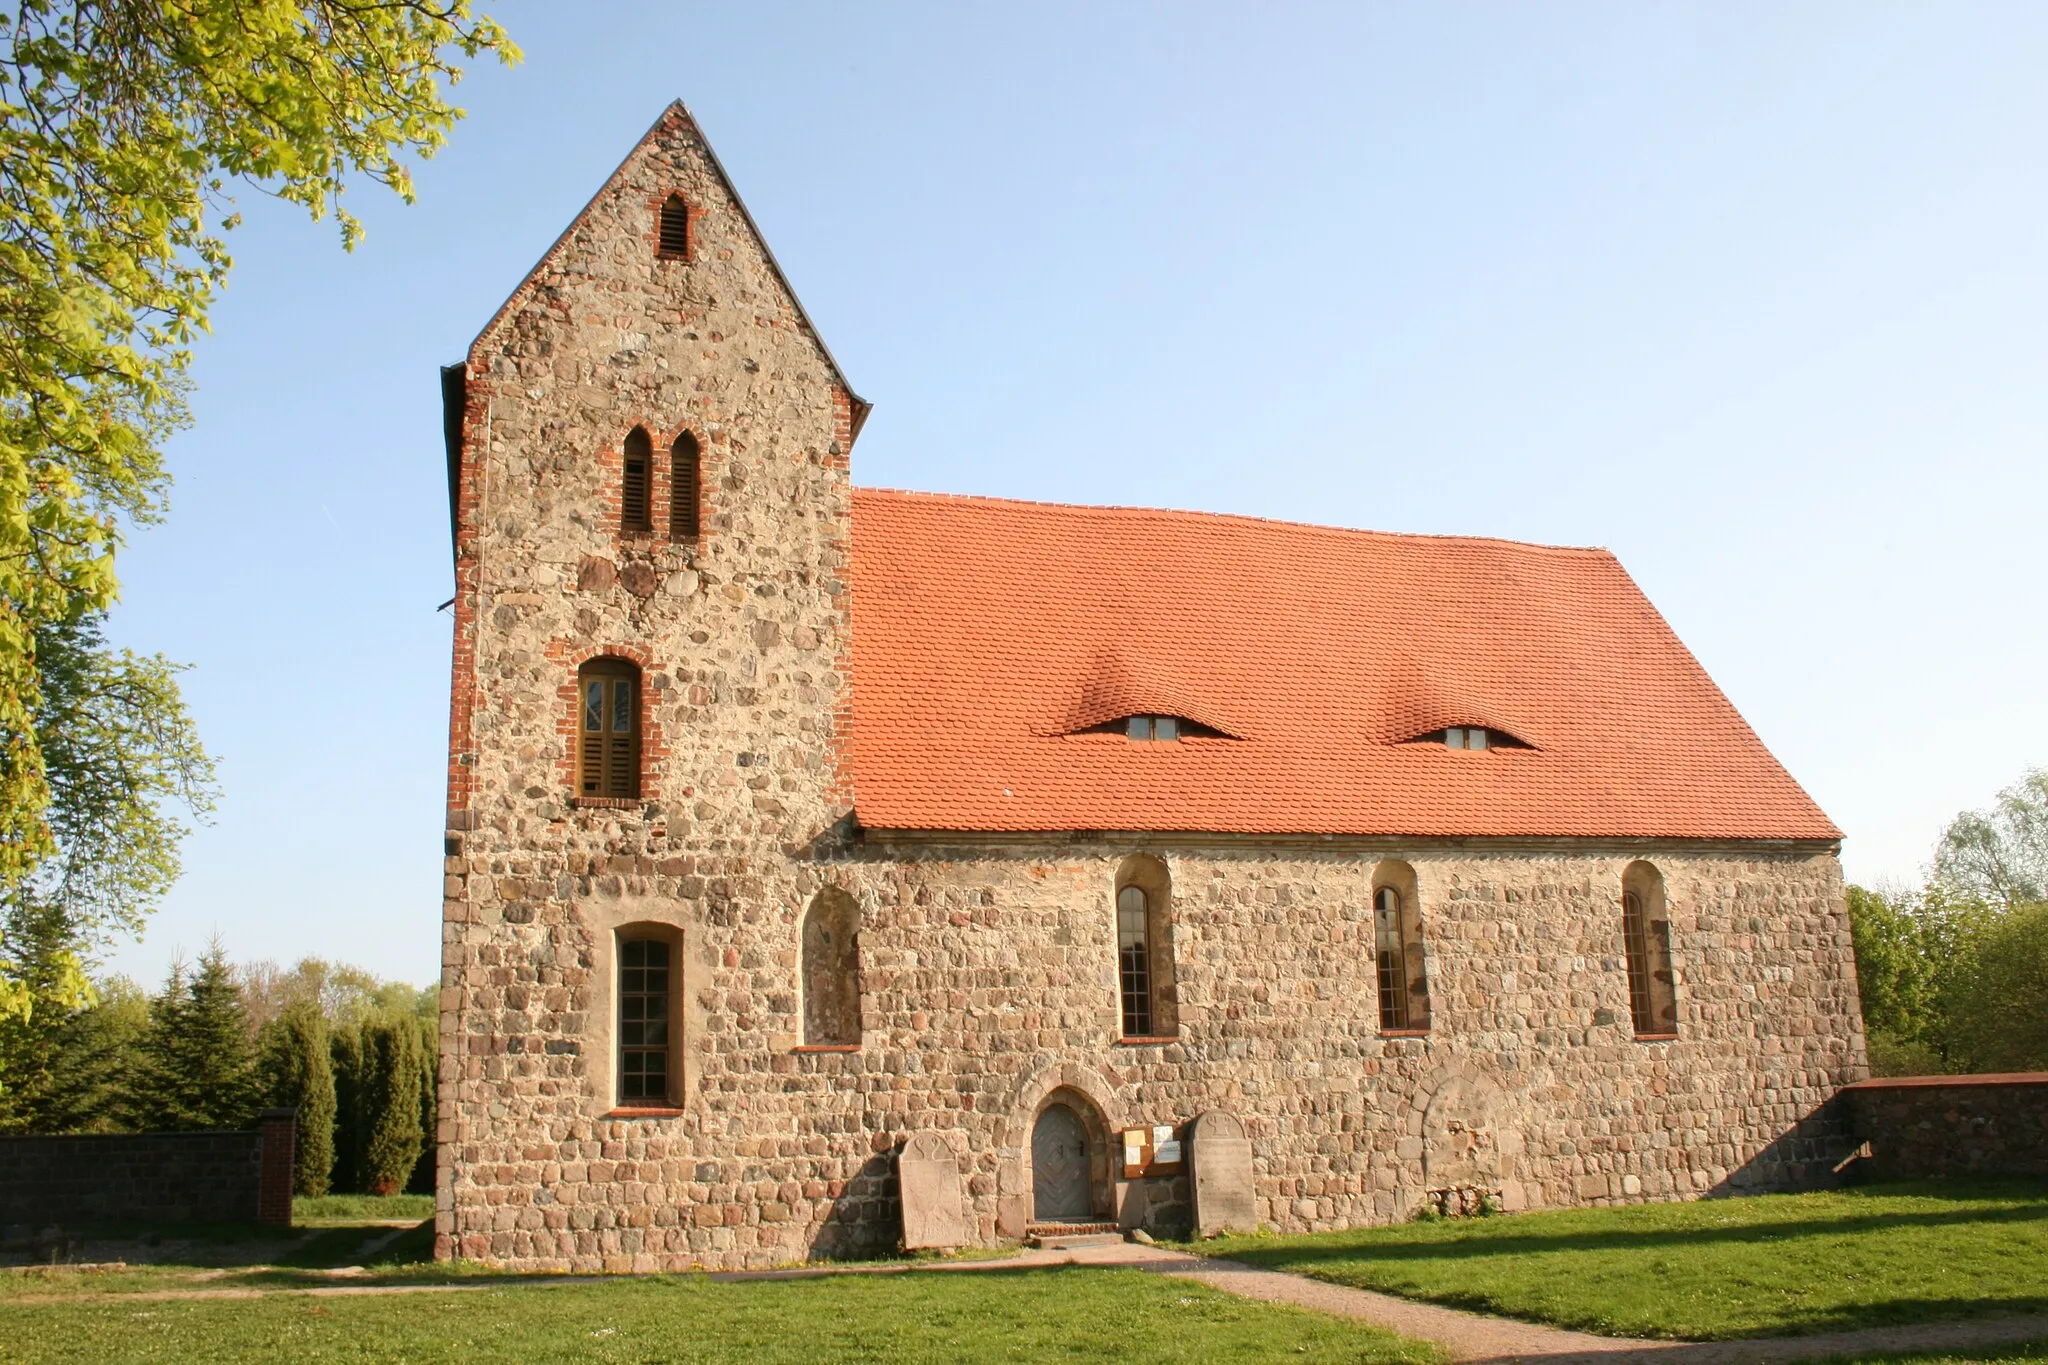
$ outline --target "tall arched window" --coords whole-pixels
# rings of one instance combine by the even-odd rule
[[[1670,929],[1661,873],[1649,862],[1638,861],[1629,866],[1623,877],[1623,927],[1629,981],[1631,1014],[1635,1034],[1639,1037],[1672,1037],[1677,1033],[1676,995],[1670,944]]]
[[[620,507],[622,533],[646,533],[651,530],[650,499],[651,439],[645,429],[637,426],[626,437],[623,446],[623,462]]]
[[[660,210],[658,233],[658,258],[685,260],[689,257],[690,240],[688,207],[680,193],[670,195]]]
[[[1375,970],[1381,1030],[1393,1032],[1427,1031],[1430,1026],[1430,1001],[1424,960],[1416,880],[1413,870],[1406,862],[1387,861],[1375,869],[1373,883]]]
[[[672,1102],[678,1090],[672,1062],[679,963],[672,934],[649,933],[643,927],[639,934],[623,930],[618,941],[617,1003],[618,1025],[618,1103],[622,1106],[664,1106]]]
[[[1149,898],[1142,887],[1127,885],[1117,892],[1118,959],[1122,1034],[1128,1037],[1153,1036],[1153,1022],[1149,922]]]
[[[1165,865],[1155,858],[1134,855],[1120,867],[1116,883],[1115,910],[1121,1036],[1129,1040],[1177,1037],[1177,999],[1174,981],[1170,879]]]
[[[806,910],[800,932],[801,986],[805,1046],[858,1045],[861,1032],[858,940],[859,908],[852,896],[836,887],[819,891]]]
[[[589,660],[578,671],[578,791],[581,796],[634,799],[640,795],[640,672],[629,660],[605,657]]]
[[[700,535],[700,455],[698,442],[692,434],[686,431],[677,437],[672,447],[670,501],[670,538],[675,541],[694,540]]]

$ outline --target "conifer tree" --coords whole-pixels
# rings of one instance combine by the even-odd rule
[[[431,1194],[435,1192],[438,1116],[439,1038],[438,1015],[433,1011],[438,993],[429,989],[422,1005],[422,1012],[416,1022],[419,1029],[420,1049],[422,1150],[406,1189],[412,1193]]]
[[[254,1117],[257,1101],[253,1052],[241,993],[220,943],[211,944],[188,982],[182,964],[174,964],[165,991],[151,1001],[149,1026],[142,1041],[128,1106],[134,1127],[160,1131],[234,1129],[247,1126]]]
[[[108,1133],[125,1131],[121,1100],[124,1087],[135,1066],[137,1051],[148,1024],[148,997],[133,981],[117,975],[94,983],[95,1003],[69,1016],[59,1033],[47,1099],[36,1115],[36,1131],[50,1133]]]
[[[297,1112],[294,1192],[308,1197],[327,1194],[334,1161],[336,1092],[326,1020],[313,999],[293,1001],[259,1033],[259,1068],[265,1105],[294,1108]]]
[[[399,1192],[407,1183],[422,1149],[421,1106],[422,1066],[418,1024],[408,1015],[386,1015],[374,1020],[365,1030],[366,1067],[364,1178],[369,1194],[387,1195]]]
[[[363,1177],[365,1068],[363,1029],[359,1022],[345,1021],[334,1024],[330,1037],[330,1054],[336,1094],[336,1119],[333,1143],[334,1159],[330,1188],[338,1192],[361,1193],[365,1188]]]

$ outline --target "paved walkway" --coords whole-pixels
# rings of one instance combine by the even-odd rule
[[[846,1273],[969,1272],[1065,1265],[1128,1267],[1181,1278],[1247,1298],[1294,1305],[1367,1323],[1442,1346],[1453,1361],[1492,1365],[1539,1361],[1543,1365],[1749,1365],[1775,1365],[1862,1353],[1976,1349],[2048,1337],[2048,1315],[2026,1315],[1879,1328],[1787,1338],[1698,1343],[1599,1336],[1433,1305],[1224,1260],[1202,1258],[1161,1247],[1124,1244],[1064,1251],[1029,1250],[1000,1260],[945,1262],[921,1266],[805,1267],[777,1271],[713,1273],[713,1280],[801,1278]]]
[[[1598,1336],[1437,1306],[1220,1259],[1201,1258],[1165,1248],[1124,1243],[1072,1250],[1027,1250],[1011,1257],[928,1263],[801,1267],[783,1270],[714,1272],[708,1278],[725,1282],[817,1278],[826,1276],[988,1272],[1069,1265],[1131,1268],[1187,1280],[1245,1298],[1292,1305],[1363,1322],[1441,1346],[1453,1361],[1487,1365],[1632,1365],[1777,1365],[1878,1352],[1969,1351],[2048,1337],[2048,1315],[2018,1315],[1785,1338],[1696,1343]],[[575,1275],[409,1285],[334,1285],[141,1291],[118,1296],[125,1300],[245,1299],[277,1294],[336,1296],[470,1292],[511,1287],[558,1287],[605,1282],[615,1276]],[[10,1295],[3,1301],[14,1304],[77,1300],[75,1295]]]

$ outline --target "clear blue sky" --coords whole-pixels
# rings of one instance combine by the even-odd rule
[[[1853,878],[1916,877],[1944,821],[2048,758],[2040,513],[2048,490],[2048,7],[2037,5],[540,5],[501,10],[528,59],[517,71],[479,70],[457,92],[469,114],[407,208],[370,187],[353,195],[370,236],[345,256],[332,231],[245,192],[235,274],[198,358],[197,426],[172,443],[173,516],[123,552],[122,642],[191,662],[185,688],[226,784],[217,822],[190,840],[186,875],[141,942],[110,963],[148,981],[218,931],[237,960],[322,954],[423,983],[437,969],[450,576],[436,380],[670,98],[689,101],[854,385],[877,406],[853,457],[858,483],[1069,501],[1156,504],[1357,526],[1611,546],[1769,745],[1845,831]]]

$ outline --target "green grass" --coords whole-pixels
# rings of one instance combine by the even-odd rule
[[[1221,1238],[1192,1248],[1202,1253],[1458,1307],[1617,1335],[1710,1339],[1802,1334],[2002,1313],[2048,1312],[2048,1181],[1918,1182],[1819,1193],[1536,1213],[1302,1236]]]
[[[172,1301],[93,1297],[41,1304],[0,1301],[0,1360],[22,1365],[89,1360],[207,1362],[361,1362],[403,1360],[414,1365],[473,1365],[476,1361],[686,1363],[704,1365],[816,1365],[820,1362],[1237,1362],[1425,1362],[1440,1359],[1433,1348],[1350,1322],[1289,1308],[1258,1304],[1141,1271],[1056,1269],[1027,1271],[927,1272],[716,1284],[700,1276],[634,1278],[566,1287],[501,1287],[420,1295],[329,1297],[274,1295],[248,1300]]]
[[[293,1201],[293,1218],[296,1225],[311,1225],[326,1222],[351,1221],[415,1221],[431,1218],[435,1212],[433,1196],[405,1194],[386,1196],[340,1194],[314,1197],[295,1197]]]
[[[1852,1357],[1837,1357],[1821,1365],[2025,1365],[2029,1362],[2048,1361],[2048,1338],[2039,1340],[1988,1348],[1989,1353],[1974,1353],[1966,1356],[1948,1352],[1868,1355]]]
[[[335,1269],[350,1268],[347,1284],[428,1283],[503,1275],[472,1263],[434,1264],[432,1219],[407,1227],[381,1222],[320,1220],[288,1230],[252,1224],[102,1224],[82,1228],[71,1260],[89,1263],[84,1268],[63,1264],[29,1273],[0,1274],[0,1302],[25,1296],[83,1296],[191,1289],[316,1287],[336,1283]],[[0,1343],[0,1363],[8,1358]]]

